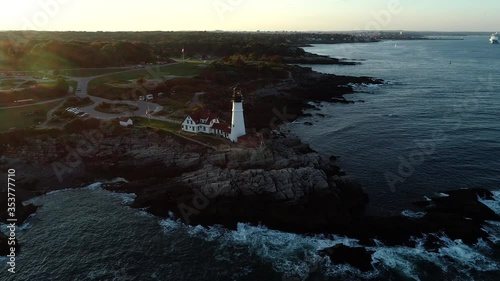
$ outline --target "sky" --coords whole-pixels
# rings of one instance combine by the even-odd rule
[[[206,30],[247,31],[331,31],[376,30],[451,31],[500,31],[500,1],[496,0],[320,0],[142,0],[138,1],[118,0],[0,0],[0,30],[38,30],[61,31],[151,31]]]

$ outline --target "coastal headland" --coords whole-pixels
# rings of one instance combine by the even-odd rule
[[[14,167],[18,172],[17,191],[18,203],[57,189],[82,187],[97,182],[104,182],[103,188],[118,193],[133,193],[137,196],[131,206],[135,208],[143,208],[155,216],[175,218],[188,224],[207,226],[218,224],[232,229],[240,222],[264,225],[273,229],[304,234],[336,234],[358,239],[362,245],[371,246],[379,241],[388,245],[415,246],[415,238],[425,238],[426,251],[438,250],[441,234],[471,245],[480,239],[489,240],[482,226],[487,221],[499,221],[499,217],[477,199],[494,200],[491,192],[484,189],[454,190],[425,202],[416,202],[415,206],[423,212],[418,216],[372,217],[363,213],[370,200],[357,180],[343,172],[334,155],[320,155],[309,146],[282,128],[281,124],[300,120],[306,109],[319,109],[322,102],[351,103],[347,95],[354,92],[353,85],[382,84],[382,80],[370,77],[355,77],[320,74],[308,68],[286,63],[353,64],[341,60],[297,52],[295,45],[286,51],[294,56],[275,57],[264,63],[248,63],[240,56],[222,58],[209,63],[197,74],[187,77],[165,80],[152,92],[167,92],[171,100],[163,105],[172,109],[165,116],[151,116],[154,122],[134,119],[144,126],[121,127],[116,119],[90,117],[34,128],[11,130],[0,135],[0,165],[3,172]],[[199,138],[180,134],[180,125],[173,122],[163,126],[150,125],[157,121],[175,117],[172,101],[190,85],[202,85],[204,92],[201,102],[194,105],[216,112],[230,112],[231,93],[228,87],[238,84],[245,93],[245,115],[248,131],[259,139],[258,145],[250,146],[232,144],[215,137]],[[362,248],[351,248],[333,245],[319,254],[331,257],[333,263],[349,263],[363,270],[371,270],[371,253]],[[102,96],[111,88],[115,90],[120,87],[107,81],[102,84],[89,85],[88,95]],[[18,204],[18,225],[22,224],[39,206]],[[0,234],[0,255],[8,255],[7,237]],[[0,217],[4,223],[7,219],[7,202],[2,200]],[[141,87],[147,88],[147,81],[141,81]]]

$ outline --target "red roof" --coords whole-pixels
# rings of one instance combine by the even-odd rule
[[[216,130],[222,130],[222,131],[227,133],[231,133],[231,130],[228,124],[226,123],[216,123],[214,124],[213,124],[212,128]]]
[[[210,124],[211,121],[215,119],[218,119],[219,117],[217,113],[214,113],[208,110],[200,110],[191,115],[190,116],[196,124]],[[206,120],[206,122],[203,121]]]

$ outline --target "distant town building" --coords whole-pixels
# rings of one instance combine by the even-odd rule
[[[233,95],[232,120],[230,125],[220,119],[218,114],[206,110],[200,111],[186,117],[182,124],[182,131],[193,133],[202,133],[220,136],[228,139],[234,142],[238,142],[238,138],[246,135],[245,123],[243,113],[243,98],[240,91],[235,87]]]

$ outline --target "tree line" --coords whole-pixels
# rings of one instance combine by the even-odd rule
[[[355,40],[354,36],[346,34],[273,33],[227,32],[56,32],[13,31],[0,33],[0,50],[4,58],[4,64],[19,68],[34,66],[42,68],[65,68],[119,66],[134,64],[139,64],[143,62],[152,63],[159,61],[165,61],[172,57],[181,57],[184,49],[186,57],[195,56],[200,58],[215,57],[219,58],[237,55],[244,56],[254,60],[276,56],[294,56],[304,51],[300,47],[319,40],[327,40],[331,43],[343,43]]]

